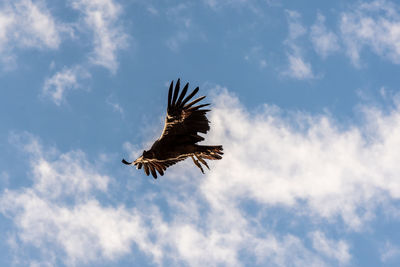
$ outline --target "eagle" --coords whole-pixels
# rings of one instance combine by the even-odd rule
[[[202,96],[192,101],[191,100],[199,90],[197,86],[190,94],[186,96],[189,86],[189,82],[184,86],[180,94],[180,79],[178,79],[174,87],[174,81],[172,81],[169,87],[167,113],[165,120],[164,128],[160,137],[156,140],[148,151],[144,150],[142,155],[133,162],[129,162],[122,158],[122,163],[129,165],[133,163],[138,169],[143,168],[146,175],[151,174],[157,180],[157,171],[162,177],[167,168],[190,157],[194,163],[201,171],[204,175],[202,164],[209,169],[206,159],[211,160],[221,160],[223,153],[223,149],[222,145],[199,145],[198,143],[206,139],[198,134],[206,134],[210,128],[210,123],[206,116],[210,109],[202,109],[210,104],[195,105],[206,97]]]

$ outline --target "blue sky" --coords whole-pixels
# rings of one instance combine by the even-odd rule
[[[400,87],[400,5],[393,1],[340,1],[224,0],[181,1],[75,0],[4,0],[0,4],[0,121],[0,265],[5,266],[355,266],[398,266],[400,261]],[[211,130],[207,135],[206,144],[223,144],[225,155],[221,161],[210,162],[211,169],[203,175],[189,160],[171,167],[158,181],[146,176],[143,172],[121,164],[121,158],[134,159],[160,135],[165,114],[168,83],[178,78],[190,83],[190,87],[200,86],[200,91],[212,105]]]

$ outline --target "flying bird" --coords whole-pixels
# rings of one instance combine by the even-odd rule
[[[180,79],[178,79],[174,88],[174,81],[171,82],[168,93],[168,99],[167,114],[165,120],[164,128],[161,135],[154,143],[148,151],[144,150],[142,155],[133,162],[128,162],[122,158],[122,163],[129,165],[133,163],[138,169],[144,168],[146,175],[152,174],[155,179],[157,178],[157,172],[162,176],[168,167],[186,159],[186,158],[191,157],[195,165],[204,173],[201,163],[209,169],[206,159],[211,160],[218,160],[222,158],[223,153],[223,149],[222,145],[198,145],[197,143],[203,141],[204,137],[200,136],[199,133],[206,134],[210,128],[209,121],[205,114],[211,110],[202,108],[211,104],[205,104],[195,105],[206,97],[202,96],[189,102],[196,94],[200,90],[197,86],[187,97],[186,94],[190,83],[187,83],[180,94]]]

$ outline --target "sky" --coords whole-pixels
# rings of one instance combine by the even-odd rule
[[[400,266],[400,2],[377,0],[373,1],[201,0],[193,1],[113,0],[1,0],[0,5],[0,234],[0,266]],[[225,154],[221,161],[209,161],[210,169],[203,175],[190,159],[171,167],[156,181],[139,170],[121,163],[121,159],[134,160],[160,136],[165,116],[169,83],[179,78],[193,89],[198,86],[213,110],[207,115],[212,126],[203,144],[223,145]]]

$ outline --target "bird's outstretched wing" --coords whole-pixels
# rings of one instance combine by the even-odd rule
[[[184,160],[188,157],[187,155],[183,155],[177,158],[164,160],[154,159],[143,159],[143,157],[138,158],[138,159],[133,162],[128,162],[124,159],[121,161],[125,164],[129,165],[133,163],[137,168],[137,169],[141,169],[143,166],[143,168],[147,176],[151,173],[154,178],[157,179],[157,172],[162,176],[164,175],[164,171],[169,167],[175,164],[180,161]]]
[[[193,97],[199,91],[199,87],[196,87],[189,95],[185,97],[188,89],[189,83],[187,83],[179,95],[180,87],[180,79],[178,79],[173,90],[173,80],[169,86],[167,114],[163,131],[159,139],[164,141],[171,140],[175,141],[179,138],[179,142],[186,143],[196,143],[205,139],[197,134],[200,132],[205,134],[210,128],[209,122],[206,116],[206,113],[211,110],[205,109],[200,109],[210,104],[203,104],[195,106],[195,104],[204,99],[206,96],[202,96],[190,102],[189,102]]]
[[[191,157],[196,165],[204,172],[199,162],[204,164],[208,169],[208,166],[204,159],[221,159],[222,151],[222,146],[201,146],[195,144],[205,139],[199,133],[205,134],[210,128],[206,113],[211,110],[202,108],[210,104],[201,104],[196,106],[195,104],[204,99],[205,95],[193,100],[192,99],[200,89],[197,86],[190,94],[186,96],[189,86],[189,82],[185,85],[180,94],[180,79],[178,79],[174,87],[173,80],[169,86],[167,114],[163,131],[159,139],[156,140],[149,151],[144,151],[142,156],[137,159],[133,162],[121,161],[125,164],[134,164],[139,170],[143,167],[146,174],[152,174],[154,178],[157,178],[157,172],[162,176],[165,170],[170,166],[189,157]]]

